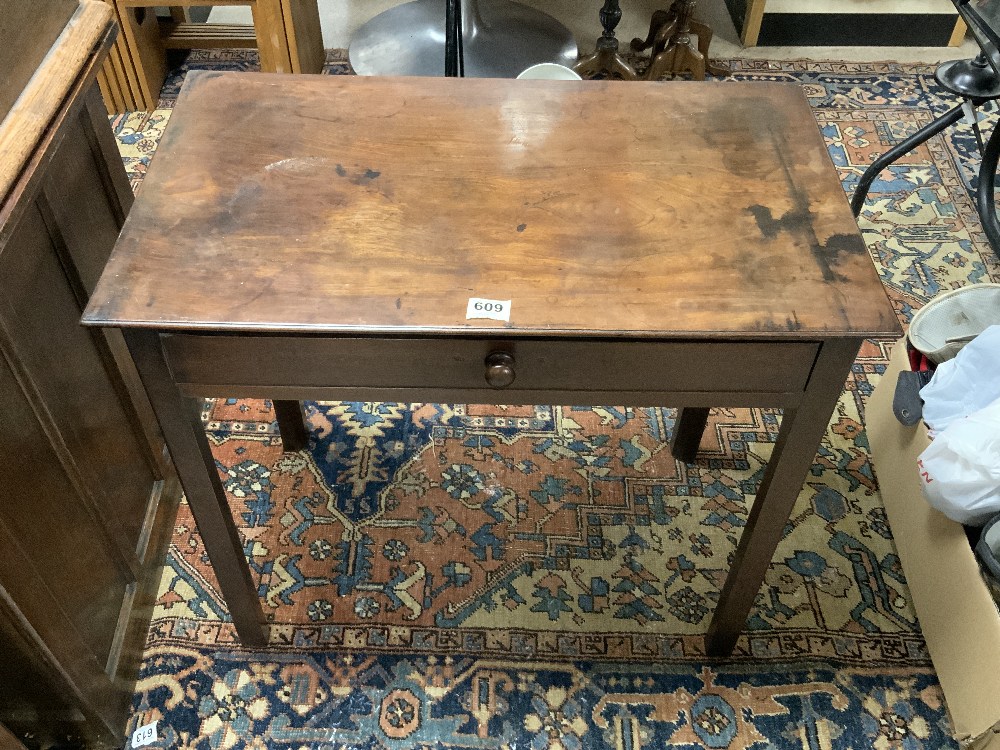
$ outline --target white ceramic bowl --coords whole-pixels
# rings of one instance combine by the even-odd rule
[[[532,66],[521,72],[516,78],[520,80],[524,79],[543,80],[582,80],[581,76],[571,69],[565,66],[554,63],[541,63]]]

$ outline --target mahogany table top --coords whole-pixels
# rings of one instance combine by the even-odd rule
[[[191,72],[129,218],[83,320],[90,324],[175,330],[301,331],[322,334],[483,334],[651,338],[824,338],[898,335],[899,329],[805,98],[794,83],[670,83],[354,77]],[[465,318],[470,297],[511,301],[509,322]]]

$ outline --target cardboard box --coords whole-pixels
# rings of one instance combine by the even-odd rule
[[[866,409],[866,423],[881,493],[895,541],[927,647],[941,683],[957,740],[970,750],[1000,750],[1000,613],[980,573],[979,566],[962,527],[931,507],[922,494],[916,459],[929,442],[925,426],[905,427],[895,419],[891,407],[898,373],[909,366],[903,341],[895,345],[889,367],[873,394]]]

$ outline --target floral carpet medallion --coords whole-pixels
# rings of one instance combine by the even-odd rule
[[[205,402],[204,416],[218,467],[271,625],[271,648],[249,653],[238,644],[187,505],[180,509],[149,636],[130,728],[158,719],[159,746],[191,748],[479,748],[500,749],[655,748],[869,748],[909,750],[954,747],[945,706],[919,630],[878,491],[863,423],[865,403],[883,371],[891,341],[864,344],[733,658],[714,662],[703,657],[703,638],[778,429],[780,411],[753,409],[713,409],[697,463],[682,465],[669,455],[673,409],[559,405],[492,407],[463,404],[307,403],[311,440],[307,451],[282,453],[270,402],[232,399]],[[902,322],[940,291],[1000,277],[968,193],[978,165],[974,135],[961,125],[901,160],[876,181],[860,222],[869,250]],[[923,65],[732,61],[733,79],[797,82],[808,98],[848,194],[870,160],[952,105]],[[133,184],[138,187],[187,68],[253,69],[252,52],[194,54],[172,77],[154,114],[118,116],[113,122]],[[341,53],[330,53],[329,73],[350,73]]]

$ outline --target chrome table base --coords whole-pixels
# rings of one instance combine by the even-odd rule
[[[570,31],[548,14],[510,0],[488,0],[480,9],[478,0],[461,0],[465,70],[466,77],[490,77],[513,78],[529,66],[543,62],[553,62],[572,67],[578,56],[578,48]],[[356,73],[363,75],[398,75],[443,76],[445,68],[445,0],[416,0],[395,7],[378,15],[360,28],[350,44],[349,60]]]

